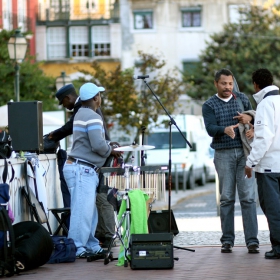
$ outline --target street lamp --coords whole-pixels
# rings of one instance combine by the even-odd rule
[[[20,100],[20,95],[19,76],[19,72],[20,68],[19,64],[24,58],[26,53],[27,47],[27,42],[25,38],[21,33],[19,29],[15,29],[15,35],[12,36],[9,40],[8,44],[8,48],[9,56],[11,60],[15,60],[15,93],[16,101],[19,102]]]
[[[61,72],[61,76],[57,77],[56,80],[56,87],[57,91],[62,87],[68,84],[71,84],[72,82],[71,78],[68,75],[67,77],[65,72]]]

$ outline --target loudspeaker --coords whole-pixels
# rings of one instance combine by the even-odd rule
[[[31,101],[29,102],[8,102],[8,123],[9,133],[12,139],[12,143],[14,151],[19,151],[38,152],[43,151],[43,131],[42,108],[42,101]]]
[[[168,233],[169,231],[169,210],[160,210],[158,211],[151,211],[148,220],[148,224],[149,232],[152,233]],[[179,232],[174,215],[172,209],[171,212],[171,232],[176,236]]]
[[[131,234],[130,242],[131,254],[131,260],[130,265],[131,269],[169,269],[174,267],[173,246],[173,234],[169,233],[158,233],[154,234]]]

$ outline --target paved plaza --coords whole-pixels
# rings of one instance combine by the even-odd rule
[[[105,266],[102,260],[91,262],[81,259],[77,259],[75,263],[47,264],[37,269],[21,273],[20,276],[15,276],[11,279],[18,277],[22,280],[30,280],[34,279],[39,280],[51,279],[80,280],[100,279],[109,280],[145,280],[186,279],[242,279],[246,280],[259,279],[279,279],[279,270],[280,260],[265,260],[264,253],[270,250],[269,239],[269,233],[265,217],[258,211],[260,250],[260,254],[249,254],[244,243],[244,237],[242,229],[242,220],[240,215],[236,215],[235,222],[236,236],[235,245],[231,254],[222,254],[220,250],[220,221],[218,215],[213,215],[209,217],[195,217],[180,215],[175,213],[179,234],[174,237],[174,245],[184,248],[196,250],[193,252],[174,248],[174,256],[180,259],[174,262],[174,269],[133,270],[128,267],[120,267],[116,266],[116,261],[111,262]],[[181,202],[187,201],[195,197],[211,193],[216,189],[211,185],[204,188],[199,188],[189,191],[172,192],[172,207]],[[153,209],[166,209],[168,200],[164,202],[156,202]],[[118,246],[113,248],[114,257],[118,257],[119,245],[117,242]]]

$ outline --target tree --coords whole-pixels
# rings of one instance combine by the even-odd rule
[[[191,89],[188,91],[188,95],[192,97],[204,100],[215,93],[214,84],[214,72],[222,68],[227,68],[231,70],[236,78],[241,92],[247,93],[253,93],[253,88],[251,80],[251,74],[259,68],[268,68],[274,75],[276,82],[280,80],[280,58],[279,54],[280,48],[280,39],[279,6],[268,4],[264,6],[250,6],[246,8],[240,9],[240,19],[238,23],[230,23],[225,25],[222,32],[216,33],[211,36],[212,41],[208,42],[206,48],[200,56],[200,61],[197,66],[192,75],[184,75],[184,81],[192,85]]]
[[[121,70],[120,66],[113,71],[106,72],[97,61],[92,63],[93,72],[89,72],[78,70],[86,74],[90,74],[93,78],[89,81],[102,86],[107,90],[102,96],[102,110],[107,123],[118,123],[128,133],[128,126],[136,128],[135,142],[138,142],[138,137],[141,132],[141,126],[147,127],[150,123],[156,121],[159,115],[164,113],[160,105],[145,84],[141,81],[135,82],[133,78],[134,69],[129,69]],[[139,51],[140,62],[136,67],[142,75],[149,73],[150,77],[157,72],[157,78],[147,80],[150,86],[169,112],[173,112],[175,103],[184,91],[182,83],[176,76],[178,74],[174,69],[164,74],[160,74],[160,71],[165,64],[158,56],[144,53]],[[73,83],[77,86],[79,86],[86,81],[81,79]]]
[[[24,61],[20,65],[20,101],[30,101],[34,100],[43,101],[43,107],[44,111],[57,109],[57,107],[54,94],[55,90],[55,79],[51,77],[46,76],[43,72],[39,67],[39,63],[33,62],[34,58],[27,53]],[[2,30],[0,33],[0,81],[1,85],[0,90],[0,106],[7,104],[12,98],[15,102],[14,86],[15,74],[14,66],[14,62],[10,60],[7,47],[7,44],[14,31],[10,31]]]

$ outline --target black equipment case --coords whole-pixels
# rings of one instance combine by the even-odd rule
[[[131,257],[131,261],[130,263],[131,269],[170,269],[174,267],[173,246],[173,233],[154,233],[152,234],[132,234],[130,239]]]

